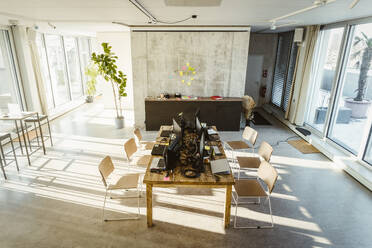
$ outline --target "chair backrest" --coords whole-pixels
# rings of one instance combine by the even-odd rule
[[[129,139],[129,140],[125,142],[124,147],[125,152],[128,160],[130,160],[130,158],[137,150],[137,146],[134,138],[133,138]]]
[[[262,161],[258,169],[257,176],[261,179],[267,184],[270,194],[271,193],[277,180],[278,174],[276,170],[271,164],[266,161]]]
[[[246,126],[243,132],[243,136],[242,134],[243,139],[248,140],[253,146],[255,145],[258,133],[257,131],[252,128],[248,126]]]
[[[139,143],[142,139],[142,136],[139,128],[135,128],[133,132],[133,133],[137,138]]]
[[[107,179],[109,176],[114,170],[114,166],[112,162],[112,160],[110,156],[106,156],[101,162],[99,165],[99,171],[101,175],[104,186],[107,187]]]
[[[273,151],[273,149],[271,145],[264,141],[263,141],[260,146],[258,152],[258,154],[268,162],[269,162]]]

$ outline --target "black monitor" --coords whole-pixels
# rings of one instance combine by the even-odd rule
[[[182,134],[182,129],[179,125],[175,120],[174,118],[173,120],[173,133],[175,133],[177,137],[180,137]]]
[[[199,136],[200,135],[202,131],[202,127],[200,121],[198,117],[195,117],[195,126],[196,132]]]

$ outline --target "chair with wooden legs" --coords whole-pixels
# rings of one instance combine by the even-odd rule
[[[0,166],[3,173],[4,178],[7,179],[7,177],[4,169],[7,165],[7,160],[11,160],[15,162],[17,171],[19,171],[19,168],[15,150],[12,138],[10,133],[0,133]],[[9,143],[10,142],[13,154],[13,158],[9,159],[5,156],[8,154],[4,152],[3,143],[6,139],[9,139]]]
[[[102,181],[105,187],[105,197],[104,199],[102,217],[103,221],[125,220],[136,219],[140,219],[140,193],[141,195],[140,188],[142,187],[138,187],[139,179],[139,173],[132,174],[128,174],[120,176],[112,177],[112,174],[115,169],[110,156],[106,156],[99,165],[99,171],[102,178]],[[138,198],[137,206],[138,210],[138,214],[134,217],[130,217],[122,218],[111,219],[105,218],[105,213],[106,199],[109,192],[109,194],[111,199],[117,198],[121,198],[125,199],[128,198]],[[129,190],[132,189],[137,189],[137,195],[132,197],[112,197],[111,192],[115,190]]]
[[[234,224],[234,228],[273,228],[274,226],[270,197],[278,176],[276,169],[269,163],[265,161],[262,161],[259,167],[257,172],[258,178],[254,179],[245,179],[237,180],[234,185],[235,191],[232,195],[232,197],[236,207],[235,210]],[[271,225],[259,226],[237,226],[237,210],[239,205],[250,204],[252,202],[240,202],[240,200],[244,200],[246,198],[257,198],[260,200],[257,204],[261,203],[260,199],[264,198],[268,200],[271,220]],[[265,188],[262,184],[266,184],[267,190]]]
[[[241,169],[258,169],[260,165],[262,160],[264,160],[268,162],[270,161],[273,150],[272,146],[266,142],[264,141],[263,141],[260,146],[257,154],[253,154],[256,156],[241,157],[239,156],[236,158],[238,162],[239,167],[238,180],[240,177],[240,173]]]
[[[131,160],[132,155],[136,153],[138,149],[134,138],[132,138],[130,139],[124,143],[124,149],[128,162],[132,161]],[[150,161],[151,157],[151,155],[144,155],[140,157],[136,163],[137,166],[141,166],[142,167],[147,166]]]
[[[142,141],[142,137],[143,138],[139,128],[135,128],[133,132],[134,135],[136,139],[136,141],[139,147],[141,147],[143,146],[145,150],[152,150],[153,146],[154,146],[155,142],[147,141]]]

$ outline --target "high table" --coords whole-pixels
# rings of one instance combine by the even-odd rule
[[[170,174],[170,180],[165,182],[164,178],[167,172],[159,173],[154,173],[150,172],[150,167],[152,159],[157,156],[152,156],[148,165],[143,181],[146,185],[147,216],[147,224],[149,228],[153,225],[152,216],[152,193],[153,187],[167,188],[170,187],[179,187],[202,188],[225,188],[226,190],[225,210],[224,217],[224,224],[225,228],[229,227],[230,221],[231,202],[232,186],[235,182],[232,172],[228,175],[221,175],[217,177],[213,175],[211,171],[210,164],[206,164],[205,168],[205,172],[200,174],[200,177],[196,178],[187,178],[182,175],[180,165],[175,169],[173,173]],[[215,141],[210,145],[218,145],[220,150],[224,154],[215,158],[219,159],[222,158],[226,158],[224,150],[222,145],[220,141]],[[160,134],[162,130],[170,130],[172,126],[161,126],[158,136],[157,140],[159,140]]]
[[[18,138],[19,144],[21,151],[22,155],[23,153],[24,155],[23,150],[21,138],[19,132],[18,122],[19,122],[23,138],[25,151],[26,152],[26,156],[28,160],[28,164],[31,166],[30,158],[31,146],[30,138],[29,137],[28,132],[25,133],[24,125],[23,122],[25,119],[33,116],[35,115],[39,116],[37,112],[21,112],[23,113],[15,114],[10,114],[6,116],[2,115],[0,115],[0,120],[10,121],[14,121]],[[27,141],[29,144],[30,148],[30,152],[28,151],[27,146]],[[27,135],[27,140],[26,138]]]

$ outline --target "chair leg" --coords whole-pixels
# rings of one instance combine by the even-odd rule
[[[52,147],[53,145],[53,144],[51,132],[49,119],[47,116],[47,124],[49,133],[49,137],[51,145]]]
[[[13,141],[10,137],[10,141],[14,157],[14,158],[16,165],[17,171],[19,171],[19,168],[17,159],[15,150],[13,142]]]
[[[39,115],[37,112],[37,119],[39,127],[39,128],[41,139],[43,150],[44,155],[46,155],[46,151],[44,141],[43,135],[42,128],[40,121]]]
[[[2,158],[4,162],[4,166],[7,166],[7,164],[5,156],[2,145],[0,142],[0,150]]]
[[[34,129],[36,134],[37,142],[38,146],[40,147],[39,137],[37,129],[36,122],[34,122]]]
[[[132,197],[117,197],[115,198],[111,196],[111,190],[110,193],[110,198],[112,199],[116,199],[121,198],[119,199],[133,198],[137,198],[138,200],[137,199],[138,209],[138,213],[136,217],[134,217],[118,218],[112,219],[104,218],[105,207],[106,203],[107,195],[108,190],[106,188],[106,191],[104,201],[102,217],[103,221],[107,222],[110,221],[130,220],[135,220],[140,218],[140,193],[137,186],[137,197],[136,196]]]
[[[7,180],[7,178],[3,164],[1,155],[0,158],[0,166],[3,173],[4,178]]]
[[[25,123],[25,129],[28,142],[30,149],[30,151],[32,151],[32,147],[29,135],[27,123],[25,121],[24,125]],[[25,141],[25,145],[26,147],[26,143]]]
[[[106,201],[107,194],[108,192],[107,188],[106,190],[104,200],[103,207],[102,216],[102,220],[105,221],[107,220],[104,218],[105,209]]]

